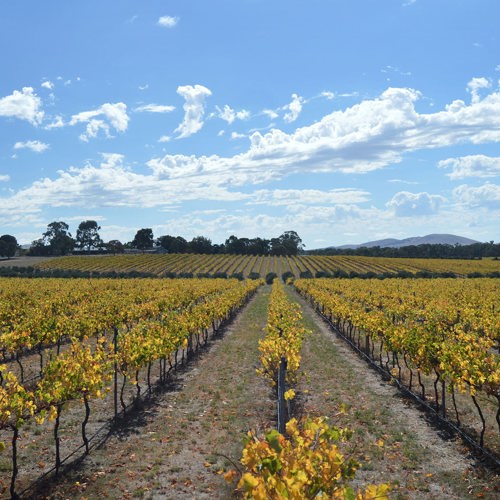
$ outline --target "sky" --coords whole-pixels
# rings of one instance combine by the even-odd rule
[[[40,238],[52,221],[66,221],[73,236],[82,220],[97,220],[103,240],[131,241],[139,228],[152,228],[155,237],[178,234],[189,240],[201,234],[220,244],[230,236],[272,238],[292,229],[300,235],[307,249],[447,232],[481,241],[500,241],[500,2],[496,0],[74,0],[0,2],[0,234],[13,234],[22,245]]]

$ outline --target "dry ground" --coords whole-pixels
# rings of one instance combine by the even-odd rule
[[[32,266],[41,262],[48,260],[53,259],[53,257],[33,257],[21,256],[19,257],[13,257],[9,259],[5,259],[1,258],[0,261],[0,267],[12,267],[16,266],[21,267],[27,267]]]
[[[130,414],[120,427],[58,481],[45,484],[36,493],[30,492],[28,498],[106,498],[121,499],[136,498],[173,499],[234,498],[234,490],[223,481],[221,471],[234,467],[241,455],[242,440],[248,429],[264,429],[274,425],[275,411],[272,392],[255,373],[258,362],[258,339],[263,337],[270,286],[262,288],[238,316],[233,324],[185,369],[175,375],[168,389],[145,401],[142,408]],[[477,467],[460,442],[442,439],[437,430],[430,426],[422,413],[398,395],[397,391],[373,372],[341,341],[337,339],[320,317],[291,290],[289,295],[303,305],[306,325],[312,332],[304,342],[302,372],[297,389],[297,412],[301,414],[327,415],[334,423],[351,427],[355,433],[345,452],[354,455],[364,466],[358,471],[356,487],[371,482],[392,482],[394,498],[499,498],[499,479],[493,472]],[[343,403],[346,413],[339,412]]]

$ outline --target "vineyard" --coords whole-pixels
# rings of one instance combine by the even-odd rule
[[[347,389],[369,370],[343,367],[331,345],[335,336],[343,339],[397,387],[409,394],[489,465],[478,479],[467,476],[472,489],[494,497],[500,485],[493,472],[500,462],[500,280],[493,278],[417,278],[419,270],[434,273],[448,272],[461,261],[443,261],[349,257],[272,257],[205,255],[142,255],[136,256],[70,257],[41,262],[43,268],[80,270],[95,273],[141,271],[165,277],[174,272],[177,279],[137,278],[0,278],[0,491],[3,498],[44,498],[44,489],[66,484],[62,498],[81,493],[108,473],[119,474],[116,457],[82,481],[74,479],[74,464],[98,454],[104,442],[124,431],[131,419],[144,419],[147,405],[158,405],[155,414],[166,412],[151,430],[129,455],[134,458],[143,444],[149,450],[140,473],[131,471],[132,464],[126,463],[124,485],[108,480],[108,488],[121,488],[122,493],[158,464],[155,477],[169,477],[169,484],[153,484],[140,491],[157,491],[164,495],[196,496],[196,477],[206,479],[208,497],[230,497],[235,489],[251,498],[312,498],[322,492],[333,498],[361,498],[386,498],[390,489],[411,496],[413,490],[425,491],[435,472],[430,472],[417,484],[404,471],[416,466],[417,446],[404,439],[409,430],[380,413],[381,397],[370,396],[370,387]],[[236,335],[224,339],[224,330],[257,301],[264,308]],[[197,473],[176,479],[184,469],[168,461],[193,446],[182,466],[191,470],[201,442],[208,447]],[[236,274],[264,276],[272,271],[279,276],[289,272],[298,279],[287,286],[275,279],[272,289],[259,279],[226,279]],[[194,365],[193,379],[177,392],[186,392],[185,410],[172,406],[177,397],[168,393]],[[498,261],[464,261],[460,274],[493,272]],[[414,279],[356,279],[352,273],[391,273],[410,272]],[[351,279],[299,279],[300,275],[332,274],[341,267]],[[227,274],[225,279],[181,278],[182,274],[200,275]],[[305,325],[305,304],[310,303],[317,314]],[[318,333],[319,316],[329,324],[328,334]],[[376,476],[355,471],[364,465],[379,470]],[[452,484],[441,488],[457,488],[465,475],[462,469]],[[210,435],[220,425],[221,440],[214,444]],[[205,357],[209,358],[204,375],[195,375]],[[425,470],[428,458],[423,453],[418,466]],[[331,392],[342,399],[328,403]],[[160,475],[159,464],[171,463]],[[240,440],[250,430],[243,449]],[[439,480],[444,482],[451,472],[444,472]],[[212,353],[213,343],[221,346]]]
[[[481,448],[487,443],[496,455],[500,455],[499,431],[500,424],[500,283],[496,280],[467,280],[438,279],[430,280],[352,280],[342,283],[337,280],[299,280],[295,284],[298,290],[354,345],[381,368],[389,372],[410,390],[418,391],[422,400],[430,399],[436,411],[460,427],[465,427],[470,435],[475,437]]]
[[[145,254],[141,255],[93,256],[68,256],[48,260],[34,266],[39,270],[52,271],[75,271],[91,273],[143,273],[163,277],[211,277],[220,275],[229,276],[235,275],[246,278],[255,276],[264,277],[269,273],[274,273],[278,276],[289,273],[297,278],[306,276],[311,277],[331,276],[336,277],[362,275],[367,277],[414,276],[430,277],[444,275],[464,277],[471,276],[491,276],[500,277],[500,260],[486,259],[476,260],[426,259],[413,259],[355,256],[260,256],[216,254],[210,255],[184,254]]]
[[[58,473],[64,460],[59,433],[62,414],[70,403],[79,402],[81,406],[80,417],[73,433],[81,429],[81,448],[88,454],[90,447],[87,431],[91,410],[90,403],[101,398],[101,404],[110,409],[109,420],[124,412],[145,392],[151,392],[153,383],[166,381],[170,372],[191,357],[248,299],[261,283],[254,281],[242,283],[236,280],[198,280],[161,282],[157,280],[125,281],[101,280],[95,283],[88,281],[73,282],[55,279],[39,282],[35,288],[30,280],[2,280],[1,285],[0,327],[2,332],[0,350],[2,356],[0,396],[0,415],[1,449],[5,448],[6,442],[11,442],[12,472],[9,490],[12,497],[16,496],[16,481],[18,473],[18,439],[23,426],[35,425],[34,435],[48,434],[48,422],[53,422],[54,450],[54,463],[40,468]]]

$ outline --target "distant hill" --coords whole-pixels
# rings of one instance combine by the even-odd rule
[[[372,241],[356,245],[345,245],[334,248],[345,249],[356,249],[362,247],[374,247],[378,246],[382,248],[400,248],[406,246],[428,244],[469,245],[480,242],[471,239],[455,235],[447,234],[429,234],[431,235],[412,237],[399,240],[392,238]]]

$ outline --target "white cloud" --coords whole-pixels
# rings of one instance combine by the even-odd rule
[[[80,139],[86,142],[91,138],[96,138],[100,130],[104,131],[106,136],[110,138],[110,124],[117,132],[123,132],[127,130],[129,118],[127,114],[127,106],[123,103],[105,103],[96,110],[80,112],[72,117],[68,125],[74,125],[78,123],[87,123],[86,132],[80,135]],[[99,116],[103,116],[107,121],[100,119],[95,119]]]
[[[285,107],[288,111],[284,116],[285,122],[289,123],[293,122],[297,119],[300,114],[302,110],[302,106],[304,102],[303,98],[294,93],[292,96],[292,101]]]
[[[58,115],[59,116],[54,117],[53,121],[44,127],[44,128],[48,130],[56,128],[61,128],[65,126],[65,124],[62,116]]]
[[[335,98],[335,94],[332,92],[328,91],[324,91],[320,93],[320,96],[325,98],[328,100],[332,100]]]
[[[163,143],[169,142],[171,141],[171,137],[166,135],[162,136],[161,136],[159,140],[158,141],[158,142]]]
[[[185,99],[183,107],[185,113],[183,121],[174,131],[179,134],[177,138],[185,138],[198,132],[203,126],[203,119],[205,111],[205,98],[212,95],[211,90],[199,84],[193,86],[189,85],[177,87],[177,93]]]
[[[184,168],[189,173],[194,166],[199,175],[217,175],[235,185],[264,182],[296,173],[327,172],[364,173],[401,161],[404,154],[413,151],[439,148],[466,143],[500,142],[500,93],[492,93],[479,102],[467,105],[462,101],[454,101],[443,110],[428,114],[419,114],[414,107],[420,95],[416,90],[403,88],[389,88],[377,98],[363,101],[351,107],[328,114],[314,124],[300,128],[289,134],[275,128],[266,133],[254,132],[250,137],[250,148],[245,152],[231,157],[170,155],[152,160],[159,169],[165,167],[164,174],[168,176],[174,170],[180,176]]]
[[[176,109],[175,106],[166,105],[150,104],[145,104],[147,105],[142,105],[135,108],[134,111],[137,112],[141,112],[162,113],[168,113],[173,111]]]
[[[415,185],[419,183],[415,181],[411,181],[400,179],[388,179],[388,181],[386,182],[393,183],[399,183],[409,185]]]
[[[261,113],[267,116],[272,120],[276,119],[279,116],[277,112],[271,109],[264,109]]]
[[[347,98],[360,96],[358,91],[354,91],[352,92],[348,92],[339,94],[335,94],[339,97],[343,97]]]
[[[442,202],[447,200],[445,198],[439,195],[432,195],[426,192],[416,193],[411,193],[406,191],[402,191],[395,194],[391,200],[385,205],[390,209],[394,210],[395,215],[400,217],[430,215],[437,213]]]
[[[96,138],[100,131],[102,130],[106,136],[106,137],[110,137],[110,128],[108,124],[102,120],[94,119],[90,119],[87,123],[86,129],[85,133],[80,134],[79,138],[84,142],[88,142],[90,138],[91,139]]]
[[[452,172],[448,176],[451,180],[461,179],[469,177],[478,177],[483,178],[500,176],[500,157],[491,157],[483,155],[470,155],[470,156],[451,158],[444,160],[438,162],[438,168],[445,168],[452,167]]]
[[[492,85],[485,77],[481,77],[479,78],[473,78],[467,85],[467,89],[471,94],[472,103],[478,103],[480,100],[479,90],[482,89],[488,88]]]
[[[246,110],[235,111],[228,105],[224,105],[223,109],[216,105],[217,112],[217,116],[222,119],[226,121],[228,124],[232,124],[236,119],[243,120],[247,120],[250,116],[250,112]]]
[[[20,91],[14,90],[12,94],[4,97],[0,98],[0,116],[8,117],[12,117],[27,121],[36,126],[42,122],[45,113],[41,109],[42,103],[41,98],[37,96],[32,87],[25,87]]]
[[[500,94],[494,91],[477,102],[466,104],[462,101],[455,101],[434,113],[420,114],[415,108],[420,93],[412,89],[389,88],[379,96],[331,113],[311,125],[299,128],[289,134],[277,129],[264,133],[254,132],[247,151],[231,156],[168,155],[151,159],[146,165],[151,171],[139,174],[126,167],[122,156],[107,156],[100,165],[88,164],[80,168],[73,167],[61,172],[53,179],[42,179],[27,188],[0,199],[0,218],[7,217],[11,220],[35,216],[46,206],[80,207],[91,210],[95,207],[157,207],[161,211],[191,200],[210,200],[227,203],[244,200],[250,203],[245,208],[251,210],[256,198],[248,187],[298,173],[327,172],[363,173],[399,162],[407,152],[471,143],[500,142]],[[362,209],[353,205],[359,193],[359,203],[367,201],[369,195],[354,189],[350,192],[311,190],[304,193],[287,190],[275,194],[261,190],[261,201],[288,213],[290,219],[282,218],[271,223],[284,230],[291,227],[308,231],[315,223],[314,232],[332,231],[361,232],[372,223],[378,232],[394,232],[400,215],[434,214],[438,212],[443,217],[416,218],[412,220],[412,231],[431,232],[424,222],[432,221],[432,232],[459,232],[462,224],[493,224],[483,220],[486,208],[471,211],[459,200],[477,201],[481,194],[494,203],[496,190],[490,185],[480,193],[468,187],[455,192],[455,205],[444,204],[444,197],[427,193],[398,193],[388,204],[386,210]],[[112,126],[104,114],[95,115],[95,111],[75,122],[89,125],[92,120],[98,121],[92,127]],[[364,226],[359,228],[348,226],[357,216]],[[311,204],[314,197],[322,200],[321,206]],[[342,217],[347,221],[341,228],[336,217]],[[201,124],[203,119],[205,93],[202,98]],[[319,220],[322,215],[331,217],[326,223]],[[287,209],[286,199],[291,200],[292,212]],[[297,224],[285,225],[288,220],[296,220]],[[297,209],[304,206],[304,216]]]
[[[45,143],[36,140],[34,141],[16,142],[14,146],[14,149],[29,149],[33,151],[33,152],[40,153],[45,151],[49,149],[49,145]]]
[[[500,185],[487,182],[486,184],[476,187],[466,185],[462,185],[454,189],[453,194],[458,201],[470,207],[482,207],[495,210],[500,209]]]
[[[6,174],[0,174],[0,182],[8,182],[10,180],[10,176]]]
[[[169,28],[176,26],[180,18],[176,17],[168,16],[163,16],[158,19],[158,20],[157,24],[162,27]]]
[[[231,134],[231,138],[232,140],[244,138],[247,138],[247,135],[233,131]]]
[[[195,200],[234,201],[247,199],[248,195],[235,191],[231,191],[225,183],[226,179],[219,180],[216,175],[197,177],[194,165],[191,176],[187,175],[186,169],[173,165],[169,177],[165,172],[165,167],[156,169],[154,163],[150,165],[151,173],[147,174],[135,173],[125,165],[123,156],[119,154],[102,154],[102,161],[97,165],[89,163],[80,168],[74,167],[59,171],[54,179],[44,178],[35,182],[30,186],[6,197],[0,197],[0,219],[7,216],[11,219],[16,216],[39,213],[44,207],[79,207],[86,210],[90,209],[110,207],[135,207],[148,208],[155,207],[162,208],[178,204],[180,200],[184,201]]]
[[[300,204],[304,205],[322,205],[326,204],[331,205],[360,203],[369,201],[371,195],[367,191],[351,188],[339,188],[326,191],[311,189],[295,189],[257,190],[252,195],[252,200],[248,203],[255,204],[264,204],[274,206],[288,206]]]
[[[41,87],[51,90],[54,88],[54,84],[50,80],[46,80],[42,82]]]
[[[107,219],[103,216],[101,215],[89,214],[79,214],[81,215],[77,215],[69,217],[65,217],[65,222],[75,222],[79,223],[82,221],[89,220],[93,220],[97,222],[101,222]]]
[[[411,72],[405,71],[403,71],[396,67],[389,65],[388,65],[383,68],[380,71],[383,73],[397,74],[403,76],[411,76]]]

